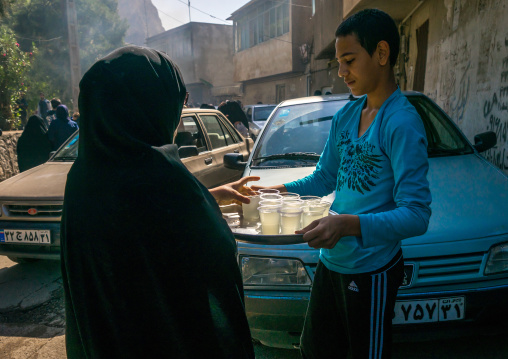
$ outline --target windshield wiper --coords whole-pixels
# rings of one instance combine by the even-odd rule
[[[319,160],[320,156],[320,155],[314,152],[291,152],[293,153],[275,154],[267,156],[254,158],[253,161],[273,160],[280,159],[284,159],[305,160],[310,159]]]
[[[52,161],[74,161],[76,160],[76,156],[60,156],[53,158]]]

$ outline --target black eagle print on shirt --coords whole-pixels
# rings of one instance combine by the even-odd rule
[[[348,131],[344,131],[339,135],[338,149],[340,157],[340,164],[338,174],[337,190],[340,191],[347,183],[347,187],[362,194],[366,191],[371,191],[371,187],[376,186],[375,180],[379,179],[378,173],[381,166],[377,164],[381,161],[382,155],[375,155],[373,152],[375,146],[365,142],[354,145]]]

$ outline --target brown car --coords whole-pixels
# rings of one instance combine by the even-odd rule
[[[77,156],[79,132],[76,132],[46,163],[17,175],[0,183],[0,255],[5,255],[15,262],[24,262],[39,259],[60,260],[60,225],[65,185],[67,174]],[[243,170],[227,169],[223,163],[224,155],[228,153],[240,153],[246,160],[253,145],[252,139],[242,137],[219,111],[207,109],[183,109],[182,118],[175,141],[179,148],[180,157],[186,166],[208,189],[239,179]]]

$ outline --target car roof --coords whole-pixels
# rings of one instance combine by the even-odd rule
[[[218,110],[214,109],[209,109],[191,108],[183,108],[182,113],[182,114],[189,113],[218,113],[222,114],[223,113]]]
[[[304,97],[282,101],[279,105],[279,107],[289,106],[294,105],[314,103],[323,102],[333,101],[350,100],[351,94],[349,93],[345,93],[341,94],[337,94],[318,96],[312,96]],[[421,93],[414,91],[401,91],[406,96],[426,96]]]
[[[245,105],[244,108],[248,108],[261,107],[267,107],[278,106],[275,104],[255,104],[251,105]]]

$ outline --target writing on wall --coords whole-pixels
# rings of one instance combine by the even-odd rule
[[[502,61],[500,77],[500,84],[498,89],[492,93],[492,96],[485,101],[483,105],[483,115],[487,125],[487,130],[495,132],[497,139],[497,145],[493,148],[485,152],[484,157],[503,170],[508,170],[508,150],[507,146],[508,130],[508,55]],[[508,47],[508,36],[505,40],[505,46]]]

